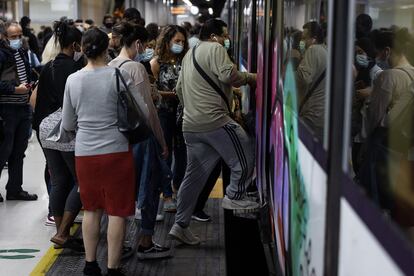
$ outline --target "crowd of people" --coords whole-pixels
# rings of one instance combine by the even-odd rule
[[[0,114],[2,129],[0,137],[0,173],[7,162],[9,174],[6,200],[37,200],[37,196],[23,190],[23,160],[32,128],[40,144],[46,160],[44,176],[49,196],[49,212],[47,224],[56,226],[56,233],[51,239],[55,246],[85,252],[84,275],[101,275],[101,269],[96,261],[102,214],[108,215],[107,239],[108,243],[107,275],[124,275],[120,267],[122,258],[135,252],[124,244],[127,217],[134,216],[141,221],[140,238],[136,247],[138,259],[154,259],[172,256],[171,249],[158,244],[153,239],[155,222],[163,219],[162,211],[176,213],[175,222],[169,233],[169,237],[189,245],[197,245],[201,240],[188,229],[191,219],[206,223],[212,219],[203,209],[223,167],[231,174],[222,204],[223,208],[234,210],[253,210],[259,207],[258,203],[246,195],[246,190],[252,183],[254,164],[254,141],[232,117],[233,89],[245,85],[255,86],[256,74],[239,72],[228,53],[230,42],[226,23],[218,19],[210,19],[194,26],[190,24],[159,26],[154,23],[146,25],[138,10],[131,8],[124,11],[123,18],[104,17],[102,27],[96,27],[93,22],[63,18],[50,27],[43,27],[37,38],[30,29],[30,18],[24,17],[18,22],[0,21]],[[126,90],[131,96],[150,131],[150,135],[138,143],[131,144],[128,136],[119,130],[119,94]],[[81,240],[70,237],[70,228],[82,207],[84,211]],[[163,210],[158,210],[161,193]]]
[[[414,121],[413,110],[414,96],[414,55],[412,49],[414,45],[414,39],[407,28],[395,26],[373,30],[373,21],[368,14],[359,14],[356,20],[355,45],[355,54],[352,62],[353,82],[351,134],[352,164],[354,179],[386,214],[405,227],[414,225],[412,214],[413,206],[413,176]],[[336,93],[336,91],[326,91],[326,75],[328,56],[327,30],[326,25],[315,22],[308,22],[303,26],[303,30],[286,29],[286,39],[284,45],[287,54],[284,61],[292,64],[295,73],[297,87],[299,92],[298,113],[301,118],[320,141],[324,140],[326,112],[326,100],[329,93]]]

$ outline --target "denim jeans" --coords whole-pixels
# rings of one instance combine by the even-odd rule
[[[171,182],[171,176],[172,174],[165,160],[160,159],[161,149],[153,135],[149,139],[133,146],[133,152],[136,170],[137,179],[136,182],[138,194],[137,195],[138,208],[140,208],[142,217],[141,230],[142,234],[147,235],[153,235],[154,231],[160,194],[163,187],[163,183]]]
[[[3,119],[5,124],[4,135],[4,139],[0,146],[0,175],[6,162],[8,162],[8,168],[9,178],[6,187],[7,193],[14,194],[22,191],[23,177],[23,164],[24,154],[27,147],[31,126],[32,111],[29,105],[22,105],[2,104],[0,107],[0,115]]]

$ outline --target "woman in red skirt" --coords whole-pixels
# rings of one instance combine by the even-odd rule
[[[95,28],[85,32],[82,41],[82,49],[88,60],[88,66],[68,77],[65,90],[62,120],[62,127],[64,131],[76,131],[75,157],[76,163],[76,169],[80,190],[80,195],[85,211],[82,227],[86,256],[85,275],[102,275],[96,260],[96,252],[99,239],[101,217],[104,211],[108,214],[109,219],[107,236],[108,242],[108,275],[125,275],[119,270],[121,253],[125,229],[125,218],[135,214],[135,176],[132,152],[125,136],[119,132],[117,124],[117,107],[118,93],[116,83],[116,69],[106,65],[108,42],[108,35]],[[141,96],[131,82],[128,73],[121,69],[121,73],[128,84],[130,90],[139,104],[143,102]],[[148,116],[148,109],[144,110]]]

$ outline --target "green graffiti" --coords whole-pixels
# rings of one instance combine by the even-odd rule
[[[303,177],[298,157],[298,124],[297,119],[298,114],[297,107],[298,106],[295,76],[292,65],[289,63],[286,70],[286,75],[284,85],[284,118],[285,140],[285,146],[287,151],[289,162],[290,208],[290,247],[292,274],[295,276],[300,274],[300,254],[307,236],[307,224],[309,216],[309,208],[305,186]]]
[[[34,258],[36,257],[32,255],[26,255],[30,253],[35,253],[40,252],[40,250],[34,249],[3,249],[1,250],[0,251],[0,259],[4,259],[17,260]],[[6,253],[6,255],[2,255],[5,253]],[[15,253],[17,254],[12,254]]]

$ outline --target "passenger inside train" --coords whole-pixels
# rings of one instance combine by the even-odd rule
[[[414,11],[414,1],[393,1],[393,5],[374,0],[353,2],[348,15],[343,12],[342,34],[330,8],[339,13],[339,4],[332,1],[289,0],[283,1],[223,1],[220,12],[213,10],[210,1],[174,1],[155,4],[149,9],[135,1],[115,1],[92,20],[89,13],[57,14],[49,23],[25,16],[27,7],[11,17],[3,12],[3,0],[0,4],[0,275],[255,275],[367,275],[376,269],[371,265],[366,271],[345,266],[356,261],[348,251],[373,253],[373,263],[383,260],[388,275],[409,275],[414,242],[414,17],[405,10]],[[16,232],[31,236],[34,242],[19,243]],[[79,11],[87,6],[83,1],[69,1],[74,9]],[[19,266],[17,260],[33,260]],[[32,29],[34,21],[43,24]]]

